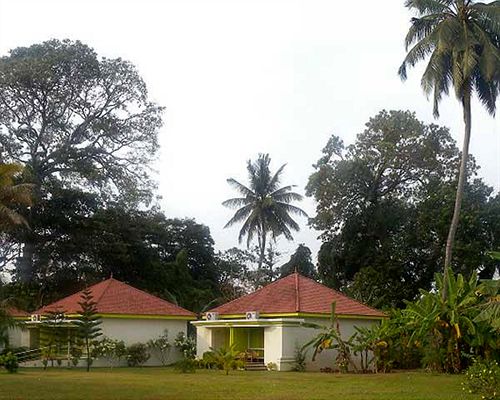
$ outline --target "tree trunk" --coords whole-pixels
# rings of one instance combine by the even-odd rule
[[[258,267],[259,271],[261,271],[265,256],[266,240],[266,232],[263,227],[262,231],[262,235],[259,241],[260,252],[259,256],[259,260]]]
[[[465,126],[464,139],[459,174],[454,210],[446,245],[446,250],[444,268],[444,282],[447,283],[448,267],[451,267],[453,246],[458,225],[464,190],[466,179],[467,181],[467,164],[469,152],[469,147],[471,132],[471,97],[470,90],[467,90],[462,99],[463,111],[463,115]],[[444,292],[446,298],[446,290],[442,291]],[[446,283],[443,288],[446,288]]]
[[[19,280],[23,283],[29,283],[33,278],[33,261],[35,245],[31,234],[28,233],[25,237],[22,253],[18,265],[18,276]]]

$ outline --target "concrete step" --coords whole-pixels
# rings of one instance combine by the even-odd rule
[[[265,364],[261,362],[249,362],[245,364],[244,369],[248,371],[267,371],[267,368]]]

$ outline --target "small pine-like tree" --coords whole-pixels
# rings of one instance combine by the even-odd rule
[[[101,335],[101,330],[100,325],[102,321],[97,314],[96,302],[94,301],[92,293],[89,289],[85,289],[82,293],[81,300],[78,304],[80,305],[81,311],[79,319],[75,321],[78,328],[78,335],[83,343],[86,353],[87,372],[90,371],[90,367],[92,363],[91,346],[93,341]]]

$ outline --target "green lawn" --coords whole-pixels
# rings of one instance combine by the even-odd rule
[[[190,399],[234,399],[238,400],[255,399],[291,400],[298,399],[335,399],[350,400],[373,399],[416,400],[435,399],[444,400],[475,399],[465,395],[461,388],[462,376],[441,375],[413,372],[406,372],[372,375],[348,375],[313,373],[248,372],[238,371],[226,376],[221,372],[200,370],[193,374],[180,374],[170,369],[153,368],[129,369],[124,368],[111,371],[107,369],[96,369],[88,373],[82,370],[56,370],[22,369],[18,374],[12,375],[0,371],[0,399],[59,399],[63,400],[82,399],[88,400],[99,399]]]

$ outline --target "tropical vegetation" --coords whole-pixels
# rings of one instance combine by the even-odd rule
[[[248,161],[247,166],[249,185],[247,186],[230,177],[227,181],[242,197],[231,198],[222,203],[227,207],[238,209],[224,227],[229,227],[235,224],[243,222],[238,236],[240,243],[246,235],[247,248],[256,236],[259,250],[258,269],[262,268],[269,240],[275,240],[282,235],[289,240],[293,240],[292,231],[299,231],[299,224],[293,219],[291,215],[307,217],[306,213],[300,208],[290,203],[302,200],[302,195],[292,191],[294,185],[280,186],[283,172],[286,164],[282,165],[274,174],[270,168],[271,159],[268,154],[260,154],[255,162]]]
[[[399,74],[405,80],[407,76],[407,68],[415,66],[419,61],[428,60],[427,66],[422,76],[421,83],[426,95],[433,94],[435,117],[439,116],[439,103],[443,95],[448,94],[451,86],[463,108],[464,130],[464,138],[453,215],[447,238],[444,264],[446,272],[452,263],[452,251],[460,217],[460,212],[466,183],[471,131],[471,101],[474,93],[491,115],[495,114],[497,97],[500,91],[500,1],[486,3],[469,0],[406,0],[406,6],[417,13],[416,17],[412,18],[411,25],[405,40],[408,53],[399,70]]]

